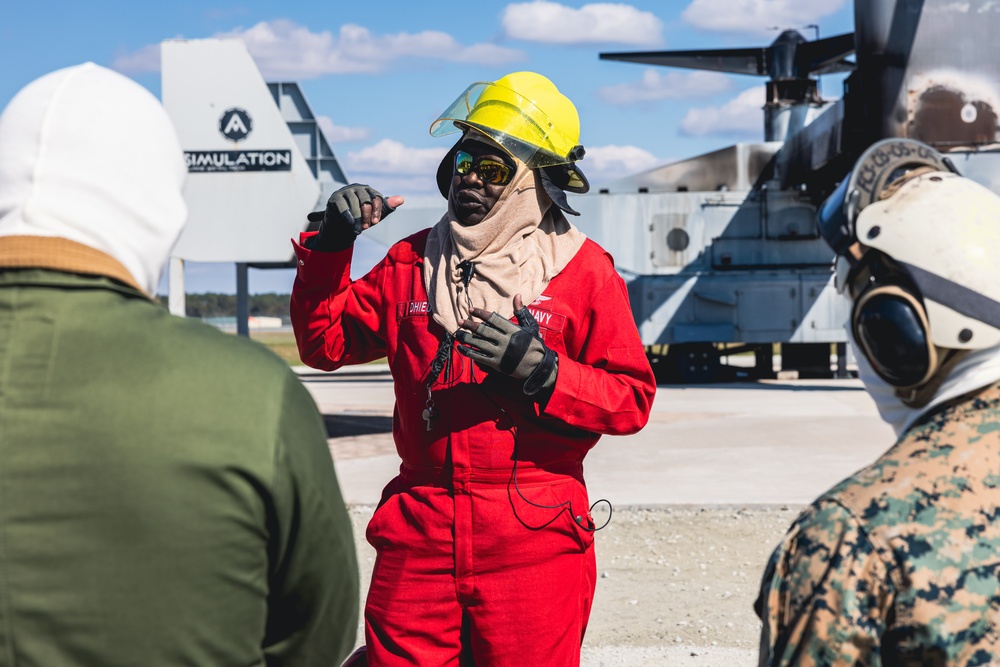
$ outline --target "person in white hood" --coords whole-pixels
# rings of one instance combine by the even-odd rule
[[[117,261],[127,273],[115,277],[153,295],[169,254],[184,225],[187,213],[182,191],[187,168],[171,122],[157,99],[125,77],[91,63],[57,71],[33,82],[14,98],[4,114],[0,160],[0,237],[20,237],[24,244],[30,238],[40,254],[55,246],[51,261],[63,263],[58,267],[73,271],[76,259],[67,247],[94,257],[86,248],[99,251]]]
[[[949,161],[926,145],[906,139],[889,139],[871,146],[819,212],[820,231],[836,253],[836,288],[852,302],[849,330],[862,381],[899,439],[881,458],[820,496],[800,515],[769,560],[756,609],[763,622],[760,665],[1000,665],[1000,263],[1000,196],[957,173]]]
[[[257,344],[172,315],[152,300],[162,269],[185,221],[183,154],[167,113],[150,93],[125,77],[89,62],[45,75],[18,92],[0,116],[0,644],[6,665],[332,665],[354,646],[358,612],[358,572],[350,523],[327,448],[323,422],[306,390],[283,361]]]

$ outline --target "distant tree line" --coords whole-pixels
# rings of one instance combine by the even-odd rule
[[[185,309],[188,317],[197,318],[236,317],[236,298],[235,294],[211,293],[185,294]],[[289,318],[289,294],[263,293],[249,296],[249,315],[254,316],[278,317],[287,322]],[[160,295],[157,300],[165,307],[169,307],[169,299],[167,295]]]

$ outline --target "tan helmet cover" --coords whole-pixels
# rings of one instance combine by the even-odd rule
[[[1000,306],[1000,252],[1000,197],[982,185],[950,172],[932,172],[920,175],[905,184],[888,199],[871,203],[859,213],[856,224],[857,239],[864,246],[880,251],[907,268],[923,295],[932,342],[939,347],[957,349],[980,349],[1000,344],[1000,329],[969,316],[966,300],[975,306],[980,294],[988,299],[978,299],[989,307]],[[947,298],[930,298],[924,285],[951,283]]]

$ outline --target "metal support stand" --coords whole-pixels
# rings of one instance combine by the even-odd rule
[[[249,305],[248,282],[248,263],[236,263],[236,316],[237,334],[245,337],[249,337]]]
[[[836,377],[839,379],[845,379],[849,377],[847,369],[847,343],[836,343]]]
[[[168,288],[169,312],[175,316],[186,317],[186,309],[184,279],[184,260],[176,257],[170,257],[168,265]]]

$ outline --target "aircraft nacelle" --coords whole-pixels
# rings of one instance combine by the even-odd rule
[[[766,143],[739,145],[618,180],[600,192],[572,198],[572,205],[584,213],[578,224],[610,250],[628,282],[635,318],[647,346],[669,345],[665,359],[652,354],[669,380],[698,381],[717,379],[734,342],[756,353],[755,375],[769,375],[772,344],[782,345],[782,367],[829,375],[829,347],[836,343],[839,357],[845,354],[847,303],[833,292],[830,273],[833,252],[816,236],[815,209],[846,175],[865,148],[886,137],[906,137],[928,143],[946,155],[961,173],[1000,193],[1000,148],[997,117],[1000,110],[1000,61],[996,58],[995,33],[1000,20],[1000,4],[989,0],[855,0],[855,32],[810,42],[795,31],[785,31],[769,47],[732,49],[601,54],[606,59],[769,77],[766,98],[762,100]],[[842,98],[832,103],[818,99],[815,75],[848,71]],[[837,358],[841,375],[845,360]]]
[[[971,167],[976,179],[1000,192],[1000,178],[994,159],[981,155],[1000,151],[998,114],[1000,110],[1000,63],[996,56],[996,28],[1000,21],[1000,5],[989,0],[973,0],[958,3],[941,0],[855,0],[855,37],[856,69],[846,80],[843,98],[810,125],[790,136],[776,164],[783,187],[808,186],[817,200],[829,193],[865,148],[884,138],[911,138],[931,145],[942,153],[954,153],[953,162],[980,162]]]

